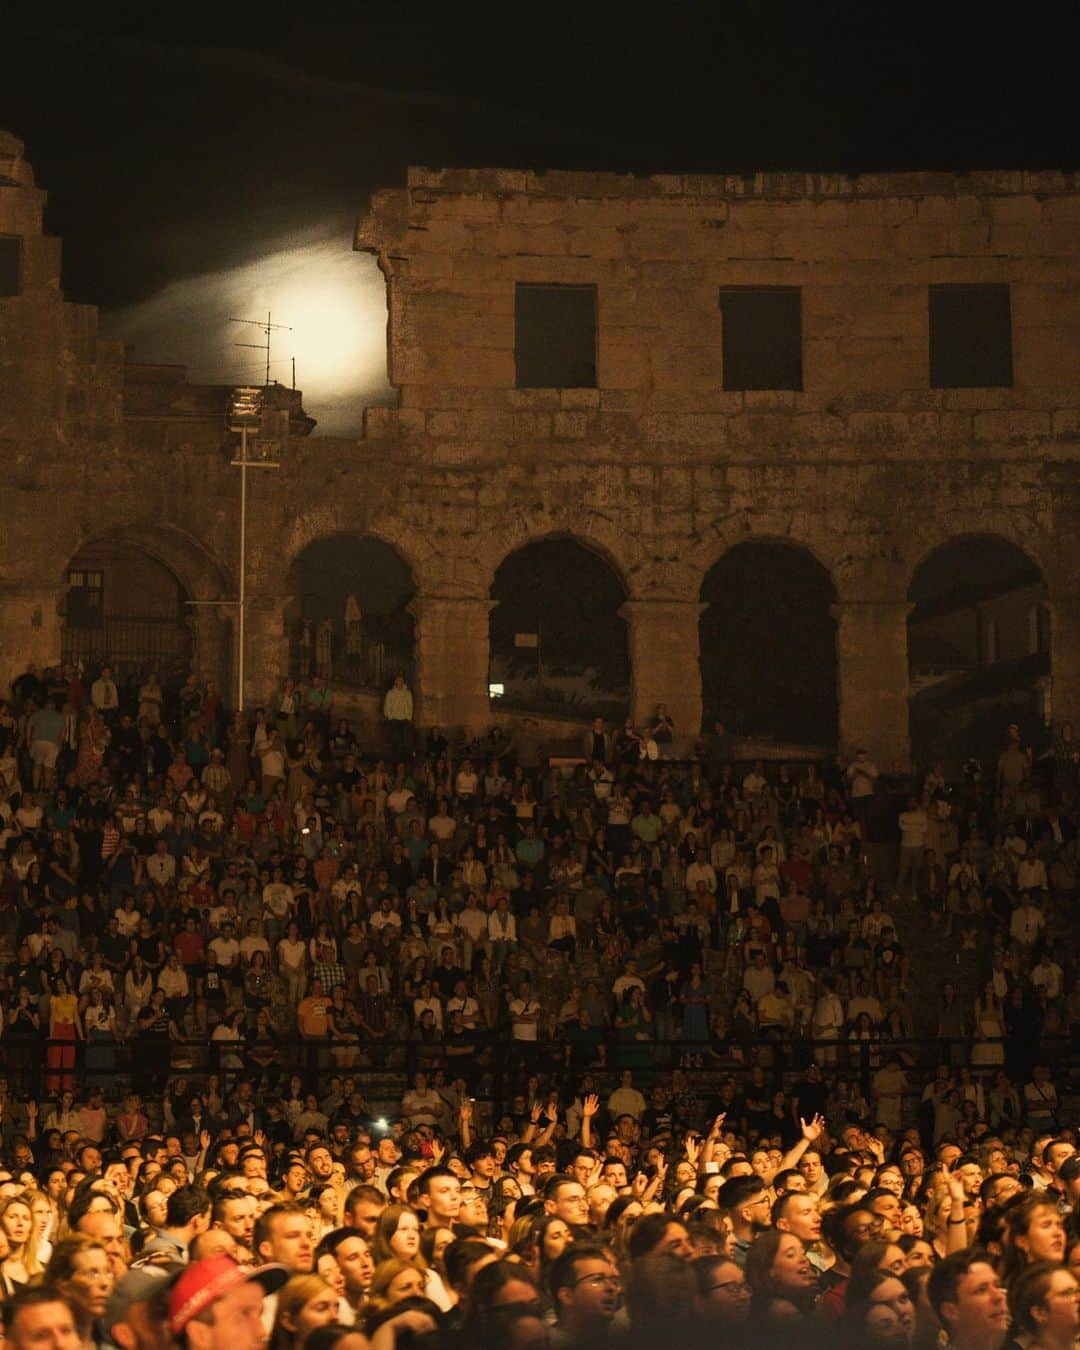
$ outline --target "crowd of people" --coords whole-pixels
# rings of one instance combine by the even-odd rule
[[[653,1343],[667,1332],[685,1344],[772,1343],[790,1328],[859,1345],[1072,1345],[1077,1335],[1079,1163],[1070,1108],[1071,1047],[1080,1015],[1073,951],[1078,755],[1067,727],[1036,754],[1010,726],[998,764],[957,775],[878,768],[865,752],[795,768],[742,762],[720,723],[687,752],[664,706],[646,726],[592,724],[574,752],[548,764],[531,739],[414,729],[410,693],[399,676],[383,704],[388,757],[359,741],[320,677],[283,685],[273,706],[229,715],[212,681],[122,680],[65,666],[21,674],[0,710],[0,941],[9,940],[0,1049],[0,1287],[7,1339],[16,1347],[277,1345],[285,1350],[377,1345],[518,1346]]]

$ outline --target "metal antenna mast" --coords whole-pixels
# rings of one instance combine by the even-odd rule
[[[271,318],[271,312],[268,311],[266,320],[249,320],[230,317],[229,321],[259,327],[265,335],[265,343],[245,343],[239,342],[232,344],[241,347],[252,348],[265,352],[265,385],[269,387],[270,381],[271,351],[271,336],[273,331],[293,331],[291,326],[272,323]]]

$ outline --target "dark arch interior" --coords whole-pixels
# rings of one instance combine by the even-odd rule
[[[389,683],[397,669],[404,669],[411,680],[414,651],[414,623],[407,607],[416,590],[409,565],[393,547],[372,536],[341,534],[313,541],[298,556],[290,573],[295,600],[289,623],[293,675],[302,677],[317,672],[339,683],[378,688]]]
[[[1027,741],[1039,740],[1049,711],[1050,625],[1045,586],[1040,568],[1022,549],[998,536],[977,534],[953,540],[926,558],[914,572],[907,597],[914,604],[908,620],[908,649],[911,702],[910,728],[915,759],[923,763],[942,760],[954,768],[970,758],[993,763],[1010,722],[1017,721]]]
[[[506,703],[559,711],[622,716],[628,701],[630,671],[626,622],[617,612],[627,597],[624,585],[612,567],[600,555],[572,538],[553,538],[529,543],[506,558],[497,569],[490,594],[495,602],[490,621],[491,682],[504,684]],[[521,645],[532,640],[526,635],[537,635],[538,645]]]
[[[803,548],[780,541],[750,540],[735,546],[709,570],[700,591],[705,608],[700,621],[700,654],[706,726],[719,717],[733,734],[813,745],[835,745],[838,733],[836,681],[835,624],[830,611],[836,594],[828,571]]]
[[[69,562],[65,576],[66,589],[61,647],[63,659],[94,669],[107,661],[120,684],[138,681],[156,664],[164,680],[187,673],[192,658],[194,615],[187,603],[188,595],[172,571],[140,547],[121,541],[105,539],[86,544]]]

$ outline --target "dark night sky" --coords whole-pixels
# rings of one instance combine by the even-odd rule
[[[137,318],[112,319],[144,358],[162,359],[174,323],[179,357],[199,363],[199,332],[223,317],[204,314],[217,284],[182,286],[209,273],[214,278],[286,247],[313,242],[348,250],[351,227],[374,186],[399,183],[408,163],[673,170],[1069,167],[1075,163],[1073,80],[1065,68],[1068,43],[1010,4],[938,6],[935,10],[817,0],[814,4],[737,3],[635,11],[600,5],[468,6],[435,20],[386,18],[387,6],[316,7],[319,19],[271,1],[248,13],[230,6],[210,25],[185,24],[184,10],[167,7],[127,24],[96,13],[93,26],[6,22],[0,124],[20,134],[50,199],[48,228],[65,239],[64,285],[71,298],[112,308],[150,303]],[[250,307],[274,297],[270,290],[251,291]]]

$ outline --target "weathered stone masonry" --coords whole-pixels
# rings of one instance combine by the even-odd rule
[[[374,252],[388,281],[390,370],[400,406],[370,409],[360,442],[285,434],[279,473],[252,476],[248,698],[264,698],[284,668],[290,563],[309,542],[335,530],[374,534],[397,548],[414,569],[420,719],[450,724],[485,722],[490,584],[500,561],[526,541],[570,534],[608,557],[626,584],[635,713],[665,698],[682,728],[697,727],[701,713],[698,637],[701,581],[714,561],[746,537],[777,537],[804,546],[829,570],[835,586],[842,742],[867,744],[880,759],[907,754],[907,589],[917,564],[945,542],[973,532],[997,534],[1023,548],[1043,570],[1052,609],[1055,715],[1080,717],[1080,491],[1076,469],[1080,415],[1080,182],[1062,173],[614,177],[602,174],[410,170],[407,187],[379,193],[357,228],[356,247]],[[16,228],[27,240],[24,294],[0,303],[0,440],[7,472],[1,535],[0,676],[57,652],[65,565],[83,541],[111,535],[138,543],[170,566],[194,599],[235,594],[236,482],[217,415],[178,399],[159,415],[123,416],[121,358],[94,339],[94,311],[62,303],[54,242],[41,238],[41,195],[23,159],[0,192],[0,234]],[[954,281],[1010,284],[1014,377],[1011,388],[934,390],[928,382],[927,285]],[[597,389],[515,389],[514,285],[527,281],[589,283],[598,286]],[[804,391],[731,393],[723,390],[718,287],[751,283],[802,287]],[[225,661],[229,621],[210,609],[200,618],[200,656]]]

